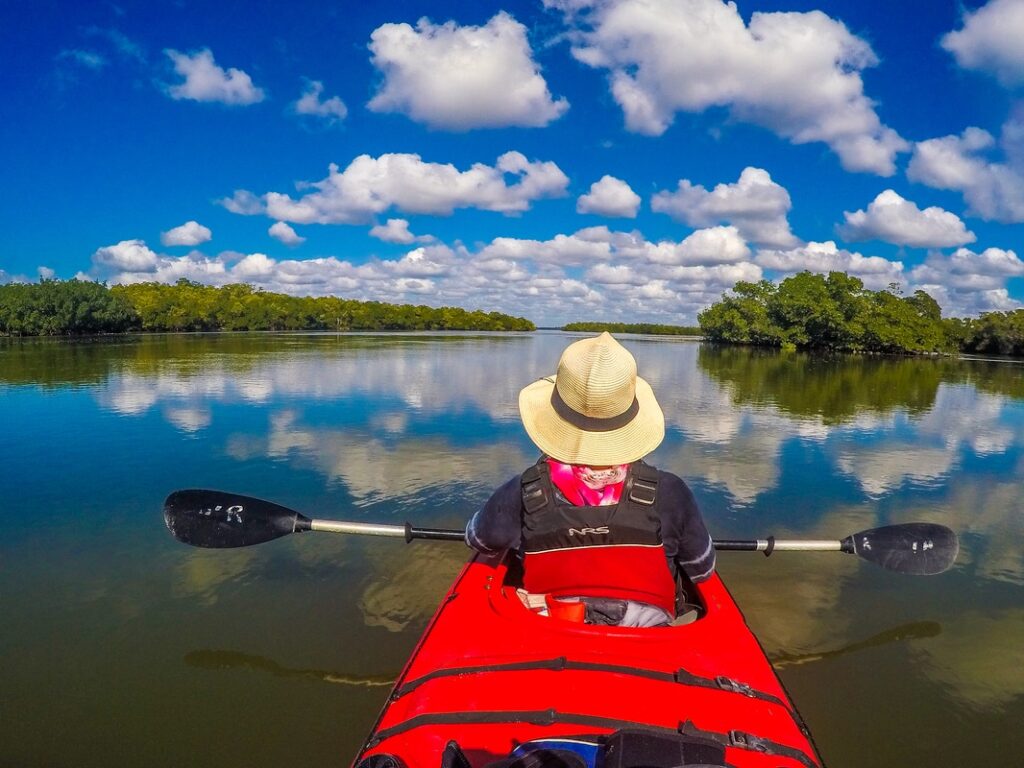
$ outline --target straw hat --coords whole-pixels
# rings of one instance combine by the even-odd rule
[[[563,463],[603,466],[629,463],[642,457],[658,446],[664,437],[664,418],[650,385],[638,375],[634,357],[606,331],[599,336],[578,341],[567,347],[561,356],[556,375],[543,378],[525,387],[519,394],[520,415],[528,435],[545,454]]]

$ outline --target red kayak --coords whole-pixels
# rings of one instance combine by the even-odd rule
[[[808,731],[726,587],[717,574],[694,588],[703,610],[696,622],[665,628],[628,628],[591,626],[537,614],[526,607],[512,587],[505,585],[506,567],[478,556],[460,574],[421,638],[354,764],[359,768],[540,768],[544,766],[623,768],[676,768],[687,765],[744,768],[818,768],[822,764]]]

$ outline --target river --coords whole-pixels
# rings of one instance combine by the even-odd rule
[[[517,390],[553,370],[572,333],[527,334],[305,334],[175,335],[83,341],[0,341],[0,521],[0,766],[193,766],[197,768],[346,765],[361,743],[403,662],[467,553],[462,545],[306,533],[244,550],[198,550],[173,541],[162,524],[161,501],[178,487],[220,488],[273,500],[319,517],[460,528],[491,490],[536,459],[517,419]],[[899,576],[845,555],[828,553],[720,554],[719,568],[808,723],[830,768],[1005,765],[1024,749],[1024,608],[1024,365],[1008,361],[819,356],[709,347],[693,340],[623,336],[666,411],[667,438],[649,460],[684,477],[694,490],[713,536],[838,538],[877,525],[923,519],[949,525],[962,537],[955,569],[934,577]]]

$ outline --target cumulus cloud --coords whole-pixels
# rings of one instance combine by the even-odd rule
[[[924,263],[912,269],[909,276],[914,286],[927,292],[939,303],[946,315],[973,316],[989,311],[1007,311],[1020,308],[1022,304],[1010,297],[1006,285],[1008,279],[1024,276],[1024,264],[1014,251],[990,247],[979,253],[960,247],[951,256],[933,252]]]
[[[498,260],[515,262],[525,260],[556,265],[564,267],[589,265],[602,260],[611,258],[613,249],[609,242],[592,240],[574,235],[560,234],[549,240],[545,241],[504,237],[498,237],[480,251],[479,256],[480,260]]]
[[[651,248],[647,256],[652,262],[664,264],[697,265],[709,265],[734,263],[746,260],[750,255],[750,250],[735,227],[716,227],[698,230],[687,237],[680,243],[663,242]]]
[[[383,225],[376,225],[370,229],[369,235],[385,242],[401,244],[410,244],[414,242],[431,242],[434,238],[428,235],[424,236],[416,236],[409,229],[409,223],[406,219],[391,218]]]
[[[233,197],[220,202],[230,211],[247,214],[265,211],[272,218],[293,223],[350,224],[369,223],[375,216],[393,207],[409,213],[449,215],[457,208],[474,208],[511,214],[528,210],[533,200],[564,195],[569,180],[554,162],[530,161],[519,152],[505,152],[492,167],[478,162],[463,172],[450,164],[426,163],[416,154],[384,154],[377,158],[360,155],[342,172],[336,164],[330,164],[328,177],[318,182],[300,184],[298,188],[314,190],[296,199],[281,193],[270,192],[260,198],[244,190],[236,191]],[[506,184],[506,176],[516,177],[516,183]]]
[[[348,111],[343,101],[337,96],[333,96],[325,100],[321,98],[324,90],[322,81],[306,80],[306,90],[292,106],[295,113],[301,115],[307,115],[321,118],[324,124],[330,126],[339,124],[346,118]]]
[[[975,235],[966,229],[964,222],[954,214],[934,206],[922,210],[914,203],[905,199],[891,188],[879,194],[869,205],[867,209],[854,212],[844,212],[846,223],[838,229],[841,236],[850,241],[879,240],[899,245],[940,248],[962,245],[976,240]]]
[[[297,246],[304,242],[306,238],[299,236],[291,226],[281,220],[272,224],[268,230],[268,234],[288,246]]]
[[[158,262],[158,255],[147,247],[144,241],[139,239],[121,241],[114,245],[102,247],[95,251],[92,257],[94,265],[113,271],[140,272],[145,272],[155,268]]]
[[[553,100],[538,65],[534,62],[525,27],[503,10],[482,26],[460,26],[452,21],[437,26],[424,17],[414,28],[408,24],[385,24],[372,32],[370,46],[373,63],[383,74],[382,86],[368,104],[369,109],[379,112],[397,112],[435,128],[454,131],[511,126],[533,127],[546,125],[561,116],[570,106],[565,99]]]
[[[193,219],[183,224],[161,234],[161,243],[166,246],[195,246],[209,241],[213,237],[210,229],[200,224]]]
[[[959,136],[953,135],[927,140],[916,144],[907,171],[908,178],[935,188],[961,191],[970,207],[970,212],[987,220],[1015,223],[1024,221],[1024,107],[1019,106],[1003,126],[1000,144],[1005,156],[1005,163],[989,159],[996,147],[996,140],[989,132],[976,127],[969,127]]]
[[[769,247],[788,248],[800,243],[792,233],[786,217],[792,205],[787,190],[773,181],[766,170],[747,166],[735,184],[719,184],[710,192],[704,187],[681,179],[675,192],[662,191],[655,194],[651,201],[652,210],[670,215],[675,219],[694,227],[706,227],[720,223],[732,224],[746,240]]]
[[[832,271],[841,271],[860,278],[866,287],[873,290],[883,289],[893,282],[900,282],[904,269],[903,263],[875,256],[868,256],[838,248],[833,241],[821,242],[810,242],[803,246],[788,250],[760,250],[755,257],[755,262],[762,267],[783,275],[791,275],[805,270],[823,274]]]
[[[749,261],[736,261],[747,248],[733,228],[721,227],[698,232],[681,242],[649,242],[638,232],[616,232],[600,225],[538,241],[499,237],[474,248],[433,243],[413,248],[397,259],[371,259],[361,263],[332,257],[308,259],[275,259],[265,254],[224,252],[211,257],[196,250],[182,257],[156,253],[139,240],[128,240],[95,252],[90,278],[125,284],[149,281],[172,283],[182,277],[212,286],[244,281],[265,290],[297,295],[334,295],[357,299],[477,308],[524,315],[541,324],[556,324],[592,315],[597,306],[611,319],[691,323],[698,312],[738,280],[759,280],[763,270]]]
[[[166,92],[175,100],[185,99],[206,102],[218,102],[230,105],[247,105],[263,101],[265,97],[264,91],[254,85],[250,76],[242,70],[231,68],[225,71],[215,63],[213,55],[208,48],[189,54],[166,48],[165,53],[171,60],[177,74],[185,78],[183,83],[166,87]]]
[[[37,269],[37,274],[41,280],[50,280],[55,278],[56,274],[55,270],[46,266],[39,266]]]
[[[626,182],[609,175],[605,175],[597,182],[591,185],[589,193],[579,197],[576,208],[578,213],[592,213],[609,217],[636,218],[641,199]]]
[[[1006,279],[1024,275],[1024,264],[1013,251],[990,247],[979,254],[966,248],[959,248],[951,257],[933,253],[925,263],[911,270],[911,277],[916,282],[942,285],[960,290],[992,290],[1004,287]]]
[[[711,0],[545,0],[545,6],[559,8],[580,25],[571,34],[573,55],[584,64],[609,71],[611,93],[624,112],[627,129],[649,135],[662,135],[670,126],[677,111],[701,112],[714,107],[725,107],[735,119],[763,126],[794,143],[823,142],[836,152],[845,169],[891,176],[895,170],[894,156],[908,146],[896,132],[882,124],[862,85],[861,72],[879,62],[868,43],[854,35],[840,22],[819,11],[804,13],[753,13],[748,27],[734,4]]]
[[[987,4],[973,12],[965,12],[962,29],[950,32],[941,39],[941,46],[953,55],[960,67],[994,75],[1005,87],[1014,87],[1024,84],[1024,47],[1020,44],[1024,36],[1024,4],[1017,0],[992,0]]]

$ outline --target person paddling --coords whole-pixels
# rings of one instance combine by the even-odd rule
[[[543,454],[537,463],[501,486],[467,524],[466,542],[486,555],[510,551],[521,561],[523,586],[527,596],[540,596],[552,615],[590,623],[626,626],[659,626],[671,623],[677,611],[677,581],[701,582],[714,572],[716,552],[692,493],[680,477],[645,464],[642,459],[664,439],[664,418],[650,385],[638,375],[634,357],[608,333],[569,344],[562,354],[556,373],[530,384],[519,393],[519,408],[525,431]]]

